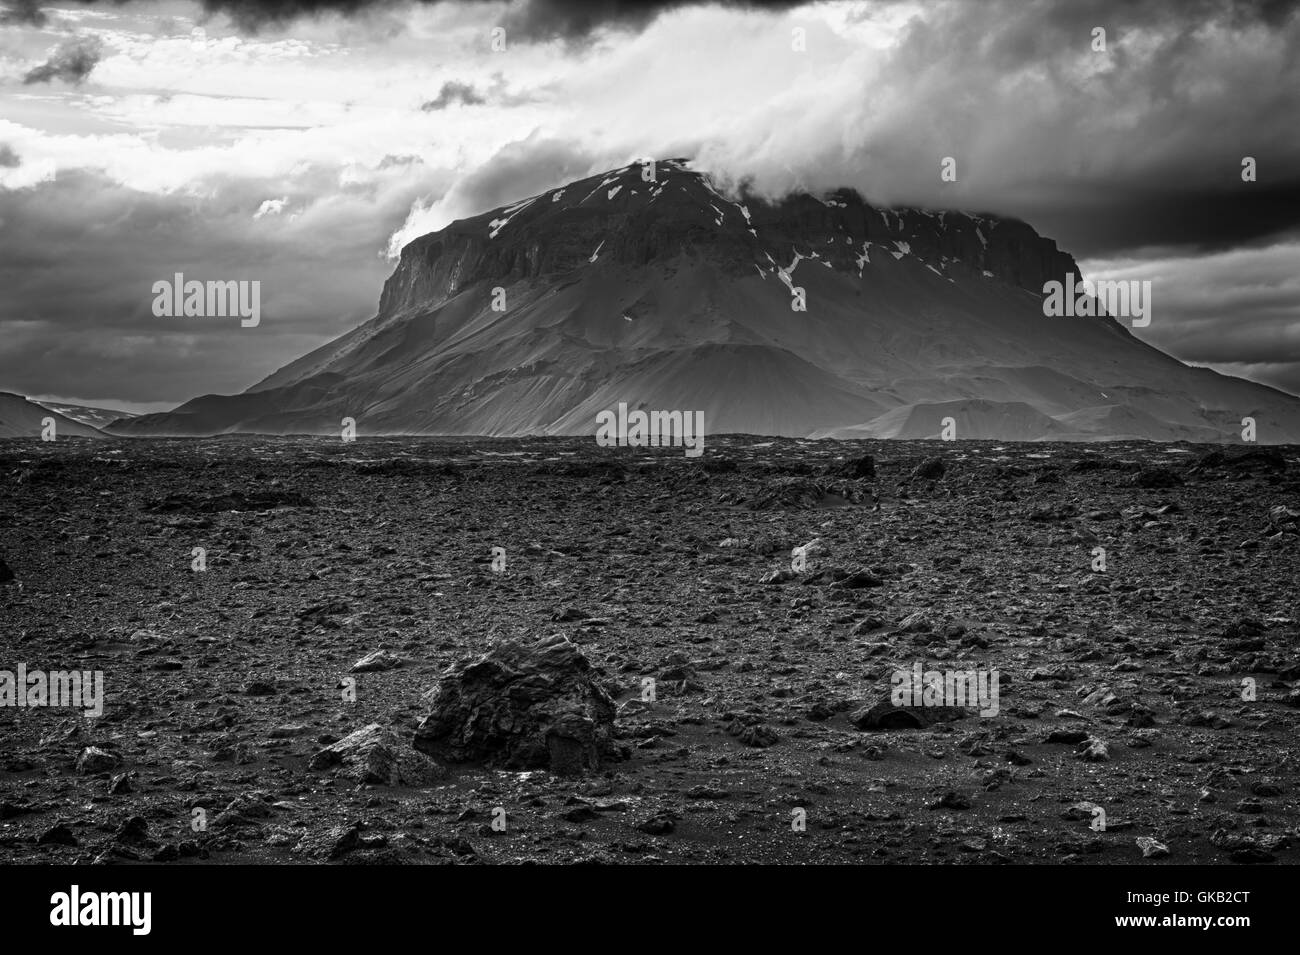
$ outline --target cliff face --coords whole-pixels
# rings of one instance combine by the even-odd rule
[[[888,253],[906,248],[909,254],[936,267],[949,260],[1037,294],[1045,281],[1079,273],[1073,258],[1021,221],[960,213],[872,207],[854,190],[839,190],[823,198],[800,194],[772,204],[756,198],[734,202],[720,195],[702,174],[689,170],[681,159],[657,162],[651,182],[637,165],[580,181],[538,197],[453,224],[409,243],[383,291],[378,314],[382,317],[411,309],[434,307],[476,282],[505,286],[516,282],[543,281],[588,265],[596,252],[600,261],[640,268],[684,254],[702,254],[732,274],[752,274],[754,264],[788,266],[794,252],[823,261],[833,268],[858,271],[863,252],[875,244]]]
[[[801,436],[936,437],[945,418],[957,420],[960,437],[1000,439],[1146,437],[1155,439],[1234,440],[1244,414],[1258,417],[1261,441],[1300,441],[1300,401],[1267,388],[1185,365],[1144,344],[1112,318],[1047,318],[1041,305],[1043,283],[1079,274],[1074,259],[1022,222],[985,215],[874,207],[853,191],[791,196],[777,202],[725,197],[682,160],[665,160],[647,177],[639,164],[586,179],[447,226],[408,244],[383,290],[376,317],[279,370],[241,395],[198,397],[169,413],[116,423],[113,430],[134,434],[339,433],[341,418],[354,418],[358,434],[592,434],[597,413],[618,406],[703,412],[707,431]]]

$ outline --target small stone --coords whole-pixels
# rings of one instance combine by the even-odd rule
[[[84,774],[92,774],[110,771],[121,765],[121,757],[116,754],[94,746],[88,746],[83,750],[78,759],[76,766],[77,772]]]
[[[1085,741],[1077,755],[1079,759],[1090,762],[1102,762],[1110,760],[1108,743],[1096,737],[1090,737]]]
[[[1141,851],[1143,858],[1156,859],[1169,857],[1170,853],[1168,847],[1153,838],[1144,836],[1136,838],[1136,844]]]
[[[377,672],[390,670],[404,666],[408,661],[399,655],[386,650],[381,649],[368,654],[354,664],[350,671],[354,673]]]

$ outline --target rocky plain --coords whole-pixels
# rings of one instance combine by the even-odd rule
[[[7,863],[676,863],[1027,864],[1293,863],[1300,859],[1300,607],[1300,461],[1295,447],[770,439],[711,435],[701,459],[670,449],[598,449],[589,438],[329,440],[318,438],[0,440],[0,669],[102,671],[103,715],[50,706],[0,706],[0,861]],[[892,705],[891,673],[921,667],[998,672],[997,714]]]

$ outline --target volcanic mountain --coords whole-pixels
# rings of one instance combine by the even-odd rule
[[[707,431],[789,436],[932,437],[951,416],[959,438],[1238,440],[1243,416],[1255,417],[1261,442],[1300,442],[1300,400],[1267,387],[1186,365],[1135,338],[1117,319],[1044,316],[1043,283],[1080,275],[1074,259],[1022,221],[987,215],[874,207],[850,190],[770,201],[724,195],[682,159],[615,169],[450,225],[406,245],[372,319],[279,370],[240,395],[198,397],[169,412],[119,421],[109,429],[122,434],[201,435],[230,432],[339,434],[342,418],[354,418],[358,434],[594,435],[596,414],[624,402],[632,409],[703,411]]]

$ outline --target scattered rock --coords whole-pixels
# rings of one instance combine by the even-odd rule
[[[252,492],[231,492],[214,495],[175,493],[159,498],[147,500],[144,506],[145,510],[156,513],[186,512],[197,513],[215,513],[229,511],[263,511],[281,507],[310,508],[316,506],[309,498],[295,491],[277,490],[263,490]]]

